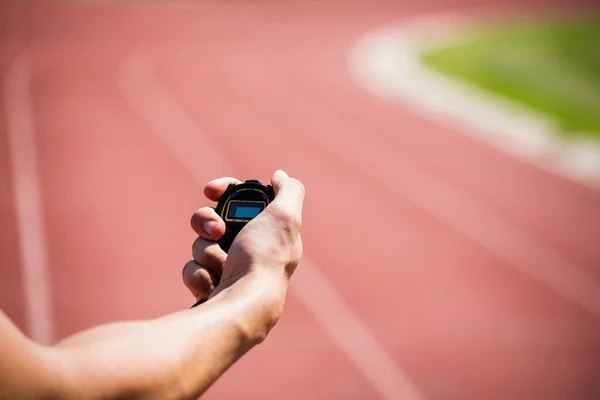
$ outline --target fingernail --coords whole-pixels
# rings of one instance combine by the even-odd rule
[[[206,221],[203,225],[203,229],[207,234],[212,236],[212,235],[214,232],[217,225],[217,222],[215,221]]]

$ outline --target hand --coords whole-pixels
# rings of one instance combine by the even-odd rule
[[[286,285],[296,268],[302,253],[302,244],[299,232],[302,222],[302,207],[305,190],[303,184],[296,179],[288,177],[284,171],[276,171],[270,180],[275,192],[275,199],[264,211],[246,225],[234,240],[228,254],[223,251],[216,242],[225,233],[225,223],[211,207],[204,207],[197,210],[191,218],[191,226],[199,236],[192,246],[193,260],[187,263],[183,270],[183,280],[196,299],[212,298],[222,291],[234,285],[243,278],[250,275],[255,275],[262,281],[272,280]],[[209,182],[204,189],[205,196],[212,201],[218,201],[230,183],[238,184],[242,182],[234,178],[221,178]]]

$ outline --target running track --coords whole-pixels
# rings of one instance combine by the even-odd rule
[[[590,399],[600,397],[600,209],[600,193],[556,177],[410,112],[410,108],[384,103],[361,90],[350,77],[346,63],[349,49],[364,31],[384,23],[426,13],[447,10],[487,11],[491,2],[212,2],[195,3],[0,4],[0,186],[0,307],[33,338],[51,342],[82,329],[110,321],[153,317],[187,307],[193,302],[180,281],[180,269],[189,258],[194,237],[187,224],[192,211],[206,204],[201,184],[222,175],[267,180],[274,168],[283,168],[304,181],[308,190],[303,231],[306,259],[295,275],[284,316],[267,341],[249,354],[208,391],[206,398],[307,399]],[[531,10],[546,9],[545,2],[530,2]]]

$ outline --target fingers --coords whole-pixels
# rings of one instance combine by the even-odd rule
[[[184,267],[182,273],[184,283],[197,300],[208,298],[218,284],[223,272],[223,266],[227,256],[217,243],[206,240],[198,236],[192,247],[193,260],[188,262]]]
[[[235,178],[229,177],[222,177],[224,178],[219,178],[212,181],[207,184],[204,189],[204,193],[207,198],[213,201],[217,202],[230,184],[238,184],[243,182]]]
[[[194,241],[192,248],[193,259],[198,264],[206,268],[218,279],[221,277],[223,269],[223,264],[225,263],[227,255],[216,242],[208,241],[200,237]]]
[[[201,299],[207,299],[218,284],[218,279],[207,269],[198,264],[192,260],[185,265],[182,271],[183,282],[190,291],[197,301]]]
[[[205,239],[215,241],[222,237],[226,229],[224,221],[220,217],[211,207],[204,207],[195,211],[192,216],[190,222],[193,230],[201,237]]]

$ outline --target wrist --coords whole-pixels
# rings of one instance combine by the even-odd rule
[[[271,270],[267,270],[263,268],[248,268],[246,273],[240,277],[231,277],[221,283],[211,297],[212,301],[225,301],[240,309],[240,328],[247,339],[252,342],[259,343],[265,339],[270,331],[278,321],[282,313],[288,286],[288,281],[283,275]]]

